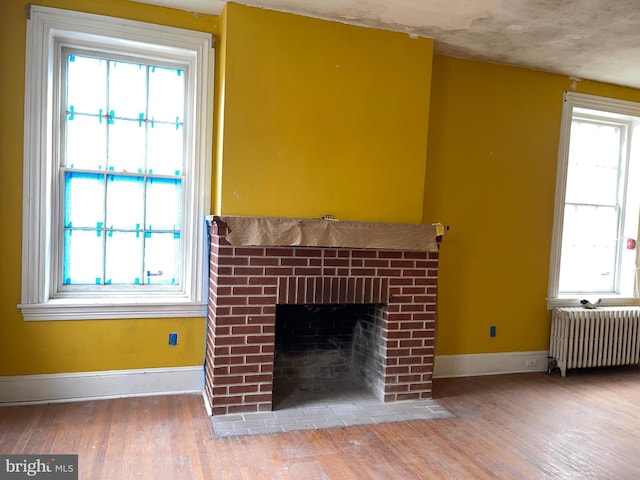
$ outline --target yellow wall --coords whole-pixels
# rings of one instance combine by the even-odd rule
[[[214,160],[212,171],[212,181],[211,212],[215,214],[220,214],[221,210],[221,197],[219,193],[222,189],[222,172],[221,161],[216,159],[221,159],[224,151],[224,116],[225,106],[227,51],[227,8],[225,8],[219,18],[219,35],[216,42],[216,80],[214,106],[215,128]]]
[[[2,170],[0,177],[0,250],[2,256],[0,282],[0,375],[13,375],[179,366],[203,365],[205,318],[24,322],[16,306],[20,301],[21,269],[21,237],[23,110],[26,19],[23,0],[1,0],[0,6],[0,163]],[[30,2],[35,4],[128,18],[216,33],[218,18],[202,15],[197,18],[186,12],[153,7],[122,0],[49,0]],[[168,332],[179,332],[179,343],[177,347],[168,347]]]
[[[219,19],[119,0],[49,0],[33,3],[129,18],[217,33],[216,114],[219,188],[213,185],[213,207],[226,214],[310,216],[332,213],[338,218],[398,222],[444,222],[452,227],[442,243],[437,354],[540,350],[547,349],[549,314],[545,307],[562,92],[572,86],[565,76],[431,55],[433,42],[400,34],[350,26],[231,4]],[[175,366],[203,364],[204,326],[203,318],[127,320],[24,322],[16,305],[20,302],[22,163],[25,23],[24,0],[0,1],[0,214],[2,263],[0,281],[0,375],[11,375]],[[640,91],[585,81],[577,83],[577,91],[640,101]],[[171,349],[166,341],[170,331],[180,332],[180,346]],[[497,338],[489,338],[489,325],[497,325]]]
[[[437,354],[445,354],[545,350],[548,346],[550,316],[545,303],[548,279],[560,122],[563,91],[572,89],[572,81],[566,77],[523,69],[435,56],[433,67],[432,97],[423,220],[427,223],[437,221],[449,224],[451,229],[442,242],[439,287],[439,316]],[[636,101],[640,101],[640,91],[592,82],[578,82],[576,91]],[[488,336],[491,324],[497,327],[496,338]]]
[[[412,39],[405,34],[352,26],[228,3],[226,25],[227,32],[222,169],[221,210],[223,214],[295,217],[316,217],[329,213],[340,219],[421,223],[433,42],[429,39]]]

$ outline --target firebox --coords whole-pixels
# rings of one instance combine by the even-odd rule
[[[368,304],[338,304],[332,305],[307,304],[303,305],[276,305],[276,318],[273,390],[274,396],[273,406],[277,409],[276,398],[286,399],[286,394],[293,390],[308,390],[310,385],[315,390],[334,390],[341,384],[366,387],[369,391],[375,391],[384,377],[384,344],[382,336],[376,332],[377,314],[377,306]]]
[[[355,375],[383,402],[431,398],[437,302],[438,246],[441,233],[436,226],[253,217],[210,217],[210,287],[207,331],[205,397],[214,415],[272,410],[274,374],[295,376],[306,375],[330,376]]]

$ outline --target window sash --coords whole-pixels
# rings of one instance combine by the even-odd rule
[[[585,117],[572,112],[567,161],[568,174],[563,218],[562,241],[560,253],[559,294],[620,294],[620,265],[622,224],[625,198],[622,194],[626,189],[626,165],[627,123],[611,122],[610,117]],[[595,144],[591,144],[603,130],[606,134],[615,135],[608,146],[608,151],[604,151]],[[586,136],[581,132],[586,126],[589,130]]]
[[[191,118],[185,118],[184,107],[169,116],[177,115],[174,123],[168,122],[169,117],[156,123],[155,116],[150,118],[149,102],[150,96],[150,72],[157,68],[176,70],[176,75],[188,80],[188,65],[161,64],[145,58],[76,49],[62,48],[60,89],[62,93],[58,107],[61,120],[60,137],[60,191],[64,214],[54,233],[60,244],[61,270],[56,275],[55,295],[81,288],[87,290],[89,286],[104,291],[134,287],[145,291],[154,290],[179,291],[187,273],[183,263],[184,236],[180,235],[185,217],[183,195],[178,195],[180,206],[177,215],[180,224],[171,229],[150,227],[147,217],[149,202],[147,196],[153,182],[178,181],[180,191],[184,182],[184,148],[180,152],[181,161],[173,167],[175,176],[154,174],[149,154],[151,129],[162,123],[172,125],[184,135]],[[78,169],[72,162],[83,159],[79,156],[70,159],[67,155],[72,145],[68,133],[73,122],[86,119],[96,124],[95,133],[104,139],[103,151],[97,153],[101,160],[92,164],[82,163]],[[144,82],[143,99],[138,101],[138,115],[134,110],[122,114],[118,99],[112,96],[112,83],[118,76],[111,73],[119,67],[124,68],[139,67],[139,82]],[[112,163],[112,148],[122,154],[111,142],[115,127],[123,122],[133,122],[127,125],[141,128],[145,147],[135,165],[118,164],[119,157]],[[134,225],[118,225],[114,228],[110,216],[115,210],[113,188],[128,180],[140,196],[134,203],[140,203],[139,217]],[[92,213],[92,221],[74,225],[67,217],[73,202],[83,201],[69,196],[74,174],[78,180],[85,178],[96,185],[85,194],[99,193],[92,203],[102,207]],[[179,263],[177,272],[172,268],[170,280],[163,281],[164,269],[146,269],[149,250],[159,235],[171,235],[178,240],[178,248],[173,247],[175,258]],[[93,82],[103,85],[102,99],[96,104],[92,97],[83,99],[80,92],[72,90],[74,78],[68,72],[71,63],[102,67],[98,72],[85,71],[86,75],[94,73]],[[125,236],[129,236],[128,249],[120,249],[123,267],[130,267],[129,283],[118,279],[118,272],[114,270],[114,255],[114,245],[122,244]],[[86,248],[93,249],[93,254],[81,259],[71,248],[80,248],[78,241]],[[102,143],[96,138],[88,145],[83,145],[82,155],[87,155],[86,149],[95,150],[91,144]],[[138,263],[137,275],[131,263]],[[73,100],[81,100],[77,109]],[[76,85],[76,89],[82,89],[82,85]],[[80,137],[79,142],[87,140]],[[185,145],[182,137],[180,144]]]

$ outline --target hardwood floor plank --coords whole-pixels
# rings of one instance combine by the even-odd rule
[[[241,437],[215,438],[200,395],[178,395],[43,405],[0,407],[0,453],[71,453],[79,455],[79,474],[82,479],[115,480],[148,478],[161,479],[287,480],[466,479],[640,479],[640,371],[636,369],[609,369],[575,372],[562,379],[559,375],[528,374],[434,380],[434,397],[457,418],[392,423]]]

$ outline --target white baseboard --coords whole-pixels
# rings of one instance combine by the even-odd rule
[[[535,372],[546,371],[548,351],[526,351],[522,352],[508,352],[481,354],[443,355],[435,356],[433,378],[462,377],[514,373]]]
[[[208,416],[213,416],[213,413],[212,406],[205,390],[203,390],[202,393],[205,409],[207,413]]]
[[[17,376],[0,376],[0,405],[61,402],[183,393],[202,393],[204,388],[204,370],[202,366],[142,369]],[[529,351],[482,354],[445,355],[435,356],[434,378],[458,377],[544,371],[547,367],[547,359],[548,351]],[[205,396],[205,407],[208,402]]]
[[[0,405],[62,402],[140,396],[201,392],[204,387],[204,366],[194,366],[192,367],[158,368],[53,374],[16,376],[0,376]]]

